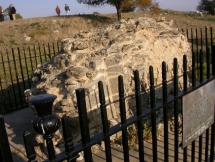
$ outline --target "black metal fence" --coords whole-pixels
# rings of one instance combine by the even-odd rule
[[[86,162],[96,161],[91,149],[93,145],[98,144],[104,141],[105,145],[105,157],[103,161],[113,162],[113,145],[111,142],[110,137],[118,132],[122,132],[122,136],[121,140],[122,144],[123,161],[127,162],[131,161],[129,145],[129,135],[128,128],[134,124],[137,138],[138,152],[138,161],[144,162],[144,160],[153,161],[153,162],[162,161],[168,162],[169,161],[184,161],[208,161],[212,162],[214,159],[214,146],[215,126],[214,124],[209,128],[190,145],[184,148],[180,147],[182,142],[180,128],[179,117],[182,113],[181,104],[181,97],[186,94],[206,84],[215,78],[215,46],[213,46],[213,34],[211,34],[211,38],[208,42],[207,31],[207,27],[205,30],[205,40],[203,40],[203,35],[200,39],[200,42],[206,42],[200,46],[198,45],[199,39],[194,39],[191,31],[192,52],[192,68],[190,72],[187,67],[188,61],[185,54],[183,58],[183,89],[178,89],[179,81],[178,70],[178,61],[175,57],[173,61],[173,78],[172,82],[173,88],[173,95],[169,96],[168,91],[170,87],[168,83],[167,72],[167,66],[165,62],[162,63],[162,99],[159,103],[155,97],[157,92],[154,83],[154,75],[153,66],[149,67],[150,80],[149,99],[149,105],[150,109],[145,109],[146,104],[143,104],[143,97],[146,94],[142,90],[138,71],[134,71],[135,93],[134,99],[135,99],[136,110],[134,115],[128,118],[126,115],[126,98],[124,90],[123,76],[118,76],[118,90],[119,100],[115,103],[119,103],[119,107],[121,122],[110,128],[107,115],[107,108],[108,104],[106,103],[104,89],[102,81],[98,83],[99,92],[100,112],[102,124],[102,131],[93,136],[90,135],[90,130],[85,98],[85,89],[80,89],[76,90],[78,112],[79,116],[81,139],[80,143],[74,143],[72,138],[74,133],[68,125],[70,121],[68,116],[64,116],[61,121],[62,121],[63,138],[65,149],[61,154],[56,155],[51,139],[53,134],[48,134],[46,144],[47,142],[48,161],[54,161],[58,162],[66,160],[71,162],[76,161],[77,156],[82,150],[84,153],[84,158]],[[37,161],[34,146],[32,133],[28,132],[24,132],[24,137],[26,152],[29,161],[33,162]],[[144,136],[146,129],[143,124],[145,120],[149,120],[150,124],[149,128],[151,132],[151,155],[146,154],[147,149]],[[0,157],[3,162],[6,162],[6,156],[11,156],[10,150],[4,150],[5,146],[0,143]],[[157,123],[163,122],[164,126],[163,131],[163,140],[159,141]],[[170,127],[169,122],[173,118],[173,132],[169,132]],[[163,113],[161,121],[157,118],[157,114],[162,112]],[[0,137],[5,138],[5,134],[4,131],[0,133]],[[191,73],[191,82],[188,86],[188,75],[190,76]],[[162,151],[158,149],[160,142],[162,143]],[[174,141],[171,146],[170,141]]]
[[[56,156],[54,150],[50,150],[49,146],[49,161],[61,161],[65,160],[70,161],[75,161],[79,152],[83,151],[85,161],[89,162],[93,161],[94,157],[91,150],[92,146],[101,142],[104,141],[105,145],[105,153],[106,157],[103,161],[113,161],[112,156],[112,151],[110,137],[118,132],[122,132],[122,143],[123,161],[130,162],[129,137],[128,129],[130,125],[135,125],[137,133],[138,143],[139,161],[144,162],[145,158],[144,133],[143,120],[148,119],[149,118],[151,125],[152,148],[151,161],[156,162],[163,156],[163,161],[167,162],[170,161],[184,161],[182,162],[190,161],[194,161],[197,159],[200,161],[208,161],[213,162],[214,158],[214,146],[215,126],[214,124],[203,134],[197,140],[192,142],[191,146],[185,147],[183,150],[181,144],[181,134],[179,130],[179,116],[182,112],[181,106],[180,104],[182,95],[189,93],[214,79],[215,75],[215,46],[213,46],[213,53],[209,52],[210,57],[206,56],[206,77],[203,73],[203,61],[200,62],[199,77],[197,77],[196,60],[195,56],[193,53],[192,72],[192,86],[188,87],[188,81],[187,58],[185,54],[183,58],[183,90],[179,90],[178,62],[176,57],[173,62],[173,75],[174,73],[173,82],[173,97],[168,96],[167,71],[166,63],[162,62],[162,104],[157,104],[155,94],[156,96],[156,91],[154,83],[154,75],[153,66],[149,67],[150,81],[150,110],[144,109],[142,102],[144,91],[142,93],[139,75],[139,71],[134,71],[135,90],[136,110],[136,114],[128,118],[126,116],[126,98],[124,90],[123,76],[118,77],[119,105],[121,122],[113,127],[109,127],[106,107],[107,107],[104,90],[102,81],[98,83],[99,91],[100,110],[102,123],[103,131],[92,137],[90,136],[90,132],[85,97],[85,89],[77,89],[76,92],[81,134],[81,143],[74,145],[71,138],[73,133],[71,129],[68,126],[68,118],[70,117],[64,116],[62,119],[63,135],[64,133],[65,150],[62,154]],[[163,155],[158,154],[158,150],[157,113],[163,110],[163,120],[164,126],[163,130],[164,134],[163,145]],[[23,136],[26,142],[28,157],[30,161],[35,161],[36,158],[31,134],[28,132]],[[171,111],[169,104],[173,104],[174,129],[172,137],[174,140],[173,154],[171,158],[170,153],[170,147],[169,143],[170,139],[169,124],[170,116],[169,111]],[[180,149],[183,151],[183,158],[180,158]],[[204,58],[203,53],[200,53],[201,60]],[[212,71],[210,70],[210,66],[212,66]],[[209,61],[208,58],[212,58]],[[204,143],[203,140],[203,135],[204,137]]]
[[[21,109],[27,106],[25,100],[24,94],[24,90],[31,88],[31,79],[33,72],[36,68],[38,64],[42,64],[48,61],[54,56],[60,52],[61,48],[58,42],[43,44],[33,45],[35,46],[13,48],[9,50],[1,48],[0,53],[0,114],[5,114],[17,110]]]

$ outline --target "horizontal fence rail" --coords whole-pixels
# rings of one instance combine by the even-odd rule
[[[69,117],[65,115],[62,119],[62,130],[64,145],[65,147],[63,152],[56,155],[55,152],[48,147],[47,152],[51,154],[46,161],[59,162],[64,161],[75,162],[79,155],[79,153],[83,151],[85,161],[95,161],[92,147],[96,144],[100,144],[103,140],[105,148],[104,153],[105,158],[102,160],[109,162],[114,161],[113,152],[113,144],[111,141],[111,136],[121,132],[122,161],[128,162],[131,161],[131,148],[129,148],[130,135],[129,128],[134,125],[137,139],[137,155],[138,161],[143,162],[148,160],[153,162],[162,161],[168,162],[169,161],[207,161],[214,162],[214,145],[215,125],[214,123],[202,134],[189,145],[182,149],[182,135],[180,119],[182,114],[182,107],[181,100],[183,96],[205,85],[215,79],[215,47],[213,44],[214,37],[212,27],[198,30],[182,30],[187,35],[192,47],[192,63],[184,54],[182,70],[178,68],[178,60],[174,57],[173,64],[173,78],[167,78],[167,66],[165,62],[162,62],[162,84],[159,86],[161,90],[161,101],[159,102],[156,97],[158,93],[157,88],[154,84],[155,83],[153,66],[149,67],[150,84],[148,92],[143,91],[140,80],[139,71],[134,71],[134,83],[135,94],[133,98],[135,102],[135,110],[133,116],[126,116],[127,108],[125,92],[125,87],[122,75],[118,77],[118,90],[119,100],[114,102],[119,105],[120,123],[110,127],[107,111],[106,95],[105,97],[103,82],[98,82],[99,96],[99,106],[100,112],[97,117],[101,119],[102,130],[95,135],[91,137],[89,125],[89,115],[86,106],[86,93],[84,88],[76,90],[77,106],[79,118],[81,141],[74,144],[72,138],[74,134],[73,130],[68,126],[71,121]],[[26,131],[23,136],[28,160],[31,162],[37,161],[33,140],[34,136],[31,132]],[[163,132],[162,141],[163,149],[159,150],[160,144],[158,128],[158,123],[163,123]],[[17,84],[17,77],[16,75],[11,78],[11,74],[16,72],[14,68],[14,71],[8,70],[7,74],[14,85]],[[151,141],[150,146],[146,145],[146,140],[143,134],[147,131],[151,132]],[[16,60],[15,51],[14,52],[14,59],[12,56],[12,61],[8,61],[7,66],[18,67],[18,63],[13,61]],[[19,88],[15,90],[11,89],[10,93],[11,97],[15,94],[19,95]],[[148,98],[148,109],[142,99],[147,96]],[[179,89],[179,80],[183,79],[183,87]],[[18,80],[22,80],[22,70],[17,68],[20,73]],[[16,96],[16,100],[17,104],[22,103],[20,98]],[[172,132],[170,132],[170,121],[173,123]],[[148,155],[147,150],[149,146],[151,150],[151,155]],[[50,143],[53,134],[48,134]],[[172,95],[168,93],[170,89],[174,89]],[[178,75],[179,70],[183,71],[182,76]],[[192,64],[192,69],[188,69],[188,64]],[[5,57],[10,59],[8,51]],[[36,63],[30,60],[29,65]],[[44,56],[45,61],[49,55]],[[162,118],[158,117],[162,112]],[[145,123],[149,123],[147,128]],[[28,79],[28,75],[24,75]],[[174,141],[171,144],[170,140]],[[32,72],[33,67],[29,73]],[[24,85],[21,86],[22,90]],[[13,51],[11,55],[13,56]]]

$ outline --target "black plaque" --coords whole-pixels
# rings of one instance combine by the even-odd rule
[[[182,97],[183,109],[183,147],[185,147],[188,145],[198,137],[208,128],[213,124],[214,120],[214,116],[215,96],[215,80],[213,80],[203,86],[192,92]]]

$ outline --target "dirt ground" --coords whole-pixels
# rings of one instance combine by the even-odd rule
[[[116,14],[100,14],[98,15],[75,15],[67,17],[49,17],[26,19],[22,19],[14,21],[8,21],[0,23],[0,46],[10,47],[15,46],[24,46],[38,43],[38,42],[42,43],[58,41],[82,30],[88,30],[99,27],[104,26],[108,24],[116,22]],[[211,27],[215,27],[215,16],[206,15],[202,17],[198,15],[172,11],[163,10],[158,13],[123,13],[122,18],[131,18],[143,16],[147,16],[157,18],[164,17],[168,20],[173,20],[176,27],[180,28],[202,28],[206,26]]]
[[[27,108],[4,116],[5,120],[8,137],[12,153],[13,153],[13,158],[14,162],[26,162],[27,160],[24,145],[23,138],[22,136],[24,131],[34,132],[32,128],[32,120],[36,117],[31,108]],[[124,161],[123,157],[123,153],[122,146],[112,144],[111,147],[112,154],[112,158],[113,162],[122,162]],[[152,140],[144,140],[144,152],[145,162],[153,162],[153,155]],[[157,145],[157,150],[158,162],[164,162],[164,136],[163,132],[158,136]],[[96,146],[96,150],[93,151],[93,158],[95,162],[106,162],[105,152],[102,148]],[[168,146],[169,148],[169,161],[174,161],[174,132],[171,130],[169,130]],[[135,162],[139,162],[138,147],[129,150],[130,161]],[[37,158],[38,162],[44,161],[46,158],[46,154],[43,153],[39,154],[37,152]],[[202,161],[204,161],[205,155],[205,142],[206,138],[204,133],[203,136],[203,141],[202,150],[203,152],[202,157]],[[195,148],[196,151],[195,156],[195,161],[198,161],[199,142],[197,138]],[[183,160],[183,150],[181,146],[179,146],[179,161],[182,162]],[[188,162],[192,161],[191,160],[191,145],[188,148],[187,156]],[[179,143],[182,143],[181,139],[181,134],[179,134]],[[211,142],[209,140],[209,149]],[[85,160],[81,160],[77,162],[82,162]],[[18,115],[21,118],[17,118]]]

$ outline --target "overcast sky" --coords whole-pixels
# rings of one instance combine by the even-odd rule
[[[55,15],[55,10],[54,10],[57,4],[62,8],[62,12],[63,12],[63,8],[65,3],[69,4],[71,9],[72,14],[85,13],[99,12],[108,13],[115,12],[115,8],[112,7],[107,5],[106,6],[98,7],[93,7],[77,3],[77,0],[0,0],[0,5],[4,8],[8,7],[8,5],[12,3],[16,7],[17,11],[18,12],[26,18],[35,17],[48,16]],[[191,11],[196,10],[196,6],[198,5],[199,1],[200,0],[157,0],[162,8],[168,9],[172,9],[182,11]]]

